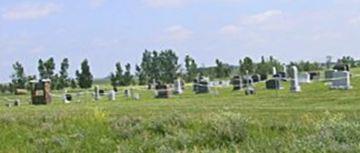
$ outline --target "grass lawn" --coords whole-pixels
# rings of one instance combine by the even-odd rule
[[[123,94],[117,95],[117,101],[111,103],[105,96],[101,101],[94,102],[89,94],[78,97],[70,104],[63,104],[61,98],[54,98],[54,102],[47,106],[33,106],[28,104],[29,96],[16,97],[11,95],[0,95],[0,152],[162,152],[166,153],[177,152],[256,152],[360,152],[360,78],[352,78],[353,89],[348,91],[340,90],[331,90],[322,82],[316,82],[302,85],[302,93],[292,93],[288,90],[290,84],[284,83],[285,89],[280,91],[265,90],[264,83],[256,84],[257,94],[253,96],[245,96],[244,91],[233,92],[231,88],[218,88],[219,95],[209,94],[195,95],[188,86],[185,94],[168,99],[154,99],[153,92],[145,90],[145,87],[137,87],[137,91],[141,97],[139,101],[128,99]],[[19,98],[23,103],[20,107],[6,108],[4,97],[11,99]],[[360,74],[360,69],[355,69],[352,74]],[[61,91],[54,93],[61,95]]]

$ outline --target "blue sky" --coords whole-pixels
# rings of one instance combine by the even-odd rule
[[[273,55],[283,61],[313,60],[324,61],[327,55],[337,56],[350,55],[360,59],[360,0],[217,0],[75,0],[0,0],[0,82],[8,81],[12,72],[11,65],[18,60],[25,66],[27,74],[37,74],[37,59],[42,58],[55,57],[59,66],[60,61],[67,56],[71,60],[71,74],[79,67],[81,60],[88,57],[95,77],[103,77],[109,74],[114,68],[115,62],[130,63],[134,64],[140,62],[142,52],[146,49],[157,50],[171,48],[179,54],[182,61],[185,54],[190,54],[202,65],[212,65],[217,58],[236,65],[239,59],[248,56],[258,59],[263,55]]]

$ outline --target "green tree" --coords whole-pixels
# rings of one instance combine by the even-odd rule
[[[255,64],[254,64],[252,59],[249,57],[245,57],[242,62],[242,60],[239,61],[240,65],[240,71],[242,74],[246,74],[247,71],[250,75],[251,74],[255,72]]]
[[[133,84],[133,75],[131,73],[131,66],[129,63],[125,65],[125,72],[123,78],[123,84],[124,86],[128,86],[132,84]]]
[[[120,62],[118,62],[118,64],[117,62],[115,66],[116,68],[115,73],[111,73],[110,77],[111,83],[112,86],[114,87],[121,86],[123,82],[123,72],[122,67]]]
[[[145,85],[147,81],[146,76],[139,65],[136,65],[135,69],[136,71],[135,75],[136,75],[138,82],[139,85]]]
[[[193,81],[196,77],[198,73],[198,70],[197,65],[194,59],[192,58],[188,55],[186,55],[185,60],[185,66],[186,70],[187,74],[186,72],[186,76],[185,80],[188,82],[189,82]]]
[[[26,87],[27,79],[26,77],[24,68],[20,62],[15,62],[17,63],[13,64],[14,73],[11,76],[12,84],[14,88],[15,89],[19,88],[21,89],[25,89]]]
[[[77,70],[76,73],[76,77],[79,87],[83,89],[91,88],[92,87],[93,79],[93,75],[91,73],[89,64],[87,59],[85,59],[81,64],[81,71]]]
[[[61,63],[60,72],[59,71],[59,76],[57,76],[58,81],[57,85],[57,89],[60,90],[66,88],[70,86],[70,81],[69,77],[68,70],[70,66],[69,61],[66,57]]]

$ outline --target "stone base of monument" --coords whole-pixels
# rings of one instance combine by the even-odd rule
[[[240,76],[234,76],[231,81],[231,83],[233,86],[233,91],[238,91],[242,89],[243,87],[243,85],[242,80]]]
[[[281,81],[277,79],[273,79],[266,81],[266,89],[275,90],[279,90],[283,89],[282,84],[281,86]]]
[[[245,95],[252,95],[256,94],[256,92],[254,88],[252,87],[247,87],[249,88],[245,89]]]

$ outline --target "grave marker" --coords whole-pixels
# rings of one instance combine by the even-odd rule
[[[301,92],[301,88],[299,84],[298,74],[298,70],[296,66],[292,66],[292,68],[290,74],[291,79],[290,84],[290,90],[293,92]]]

